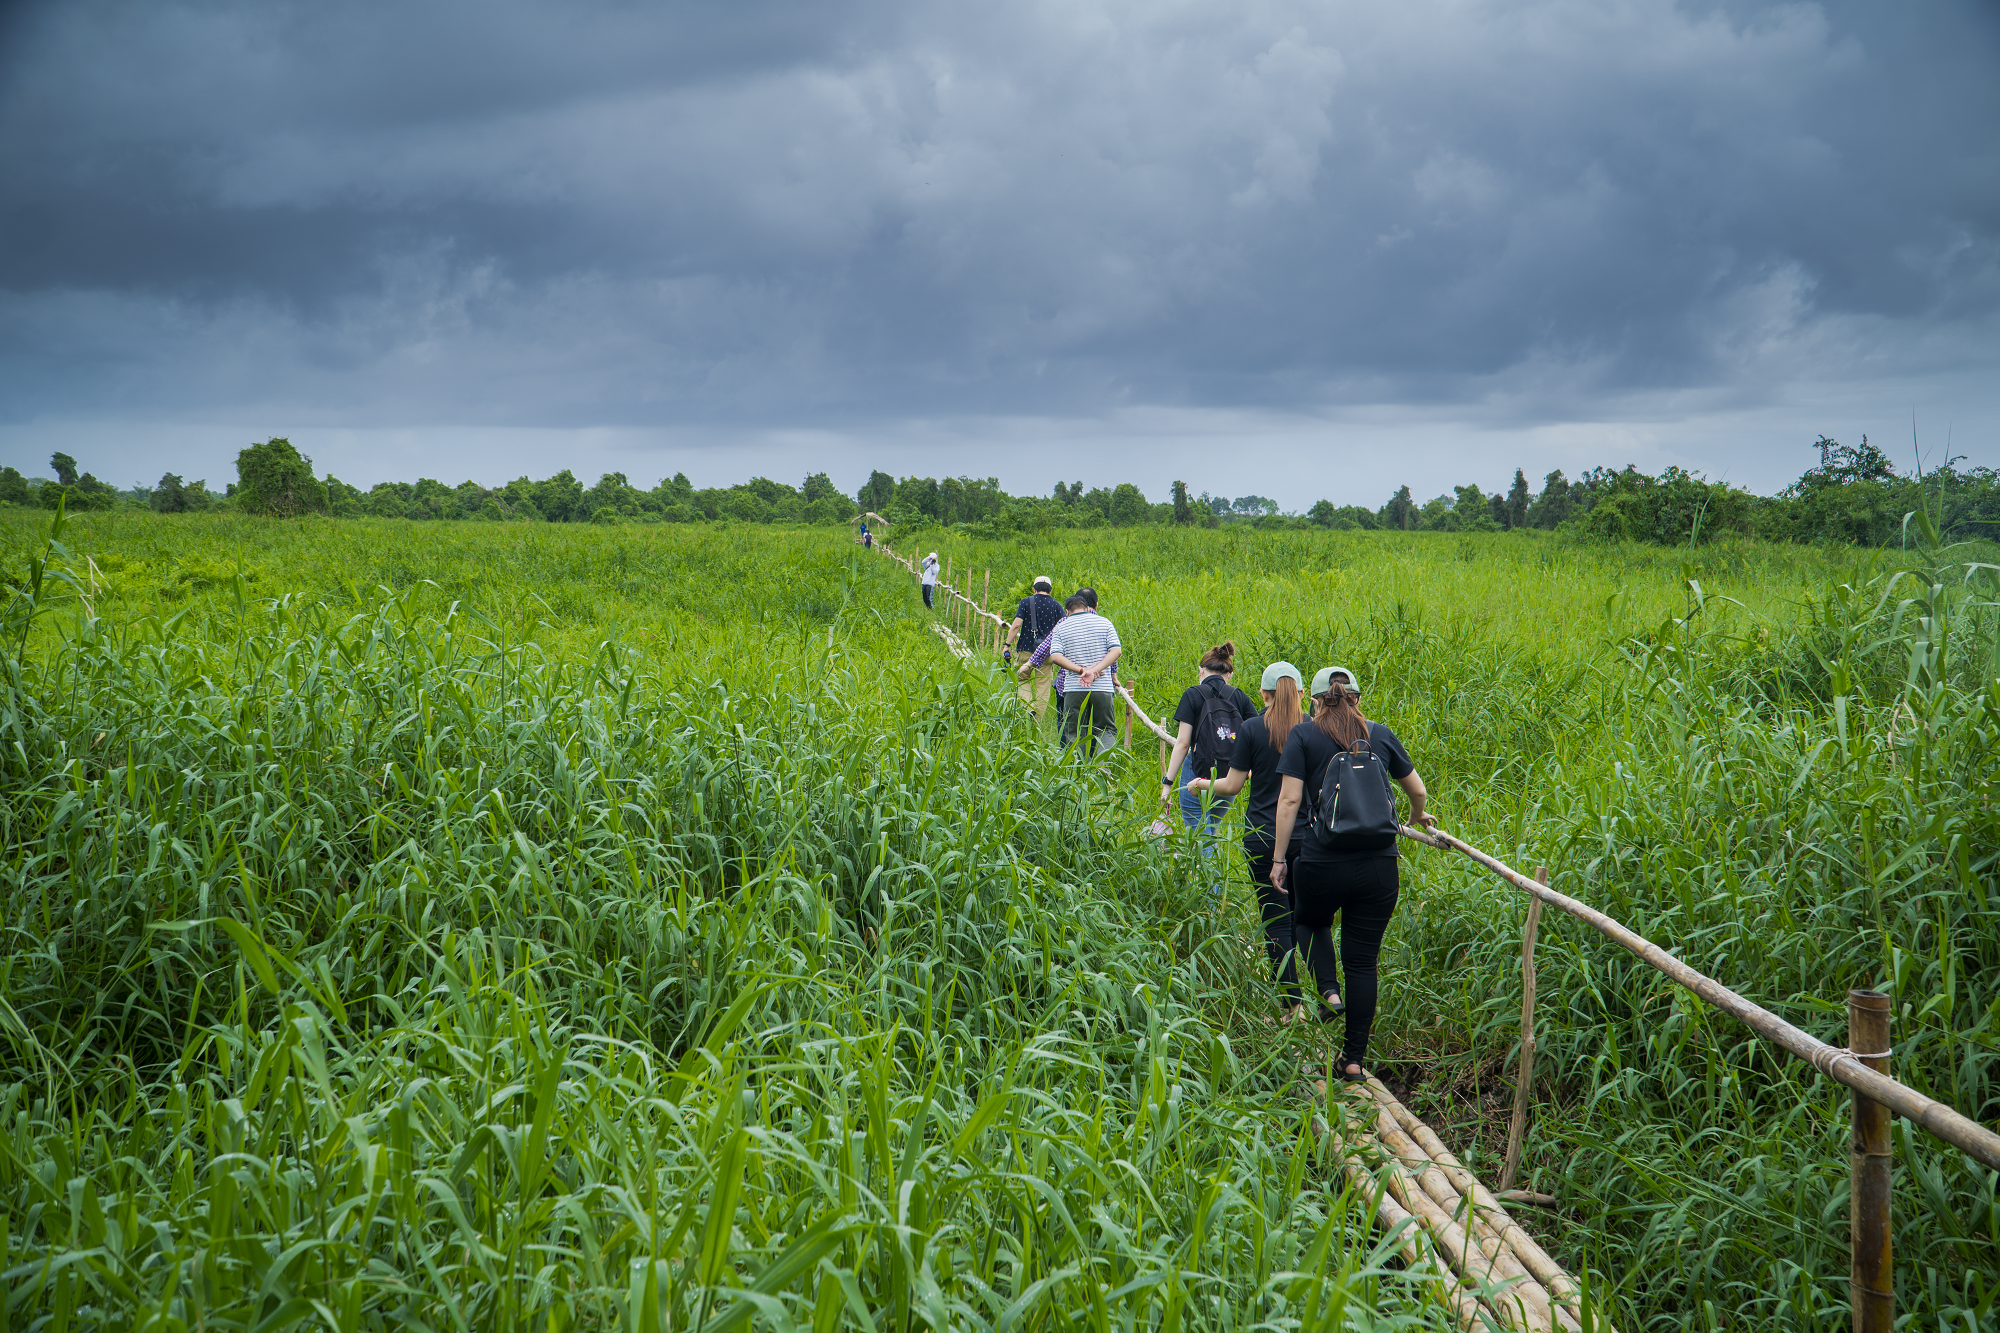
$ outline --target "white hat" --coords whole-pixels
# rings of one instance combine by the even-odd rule
[[[1052,588],[1052,578],[1046,575],[1036,576],[1033,582],[1033,586],[1037,588],[1047,587]]]

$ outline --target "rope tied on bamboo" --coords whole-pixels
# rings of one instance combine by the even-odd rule
[[[1827,1077],[1835,1077],[1834,1069],[1842,1060],[1889,1059],[1893,1054],[1893,1047],[1877,1052],[1868,1053],[1856,1052],[1844,1047],[1823,1046],[1812,1051],[1808,1057],[1810,1063]]]

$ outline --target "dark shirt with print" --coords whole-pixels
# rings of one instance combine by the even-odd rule
[[[1242,691],[1232,686],[1222,676],[1214,675],[1185,690],[1173,714],[1173,721],[1194,727],[1198,725],[1207,698],[1233,696],[1241,719],[1247,719],[1258,715],[1261,711],[1257,703]],[[1221,771],[1212,775],[1197,772],[1196,776],[1222,777]]]
[[[1016,645],[1019,650],[1032,652],[1052,631],[1063,615],[1062,606],[1048,593],[1036,593],[1019,601],[1016,614],[1022,625]]]

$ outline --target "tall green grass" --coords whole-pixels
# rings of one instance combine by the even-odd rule
[[[0,1075],[0,1266],[7,1328],[1235,1328],[1270,1321],[1443,1327],[1435,1275],[1398,1266],[1367,1224],[1367,1205],[1325,1160],[1300,1091],[1309,1050],[1239,1050],[1208,1021],[1217,976],[1242,973],[1225,936],[1185,929],[1200,895],[1116,815],[1115,773],[1055,762],[988,680],[945,660],[882,563],[833,544],[690,548],[744,561],[751,582],[707,603],[699,590],[644,587],[625,604],[736,605],[671,652],[646,656],[605,637],[573,656],[504,636],[517,611],[418,582],[381,592],[268,546],[259,593],[279,592],[267,571],[281,561],[315,569],[314,594],[248,595],[234,577],[193,591],[168,615],[117,608],[90,584],[119,555],[81,545],[38,555],[99,599],[93,618],[67,584],[15,599],[5,633],[5,1074]],[[809,632],[757,610],[775,598],[816,600],[829,614]],[[410,548],[376,557],[436,569],[439,556]]]
[[[1368,710],[1407,740],[1448,828],[1525,868],[1546,863],[1558,884],[1835,1045],[1845,1045],[1844,991],[1874,985],[1897,996],[1895,1075],[1989,1124],[2000,1121],[2000,893],[2000,818],[1992,799],[2000,731],[2000,663],[1990,548],[1941,547],[1914,523],[1911,551],[1869,554],[1731,545],[1686,552],[1588,546],[1529,534],[1482,538],[1291,534],[1139,534],[1055,549],[970,548],[959,561],[1002,564],[1013,582],[1048,564],[1096,582],[1137,658],[1145,695],[1164,709],[1192,678],[1201,646],[1230,636],[1249,650],[1242,676],[1281,656],[1308,670],[1336,661],[1362,673]],[[1528,1172],[1567,1205],[1553,1224],[1561,1256],[1619,1274],[1627,1323],[1835,1328],[1846,1323],[1846,1093],[1722,1018],[1577,922],[1543,923],[1540,965],[1539,1109],[1528,1138]],[[1377,1061],[1480,1170],[1496,1174],[1517,1049],[1523,897],[1470,863],[1424,851],[1406,861],[1404,902],[1390,936]],[[1922,1324],[2000,1328],[2000,1218],[1994,1173],[1898,1125],[1898,1300]]]
[[[986,668],[960,669],[931,636],[907,575],[822,533],[717,528],[581,529],[108,517],[81,518],[66,536],[93,621],[63,585],[10,656],[6,746],[5,1207],[11,1322],[341,1327],[791,1325],[1441,1326],[1432,1286],[1388,1263],[1306,1132],[1300,1068],[1324,1057],[1319,1036],[1278,1038],[1246,883],[1218,917],[1182,858],[1138,833],[1157,809],[1153,745],[1086,767],[1057,760]],[[1003,543],[928,541],[1017,595],[1037,572],[1099,587],[1149,710],[1169,709],[1207,643],[1235,638],[1248,676],[1273,657],[1361,671],[1369,710],[1409,742],[1448,827],[1615,914],[1746,994],[1838,1042],[1844,989],[1872,981],[1898,995],[1896,1075],[1990,1122],[1995,1118],[1994,622],[1963,550],[1920,558],[1720,545],[1689,555],[1536,538],[1139,530]],[[1535,1224],[1573,1269],[1597,1271],[1625,1329],[1845,1324],[1845,1103],[1834,1087],[1757,1044],[1576,923],[1543,923],[1539,1091],[1527,1169],[1565,1208]],[[1506,1098],[1518,1003],[1520,896],[1461,861],[1415,851],[1386,957],[1376,1062],[1486,1175]],[[1921,1326],[1991,1327],[2000,1238],[1993,1177],[1921,1138],[1898,1140],[1899,1301]],[[6,569],[24,570],[47,536],[23,520],[4,528]]]

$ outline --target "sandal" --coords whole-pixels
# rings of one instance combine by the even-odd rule
[[[1337,992],[1330,992],[1319,997],[1319,1007],[1321,1021],[1330,1021],[1334,1017],[1345,1012],[1346,1005],[1340,999]]]
[[[1342,1065],[1340,1076],[1343,1082],[1357,1084],[1366,1082],[1369,1076],[1358,1062],[1348,1062]]]

